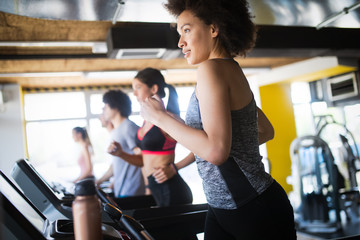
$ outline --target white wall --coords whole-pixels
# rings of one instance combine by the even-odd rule
[[[11,178],[10,172],[15,162],[16,161],[22,158],[25,158],[25,147],[24,138],[21,109],[20,92],[20,86],[16,84],[7,84],[3,85],[0,85],[0,90],[2,89],[3,96],[4,102],[4,106],[0,106],[0,170],[7,176]]]

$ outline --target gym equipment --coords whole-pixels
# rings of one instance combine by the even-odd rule
[[[294,169],[293,173],[298,174],[298,176],[292,176],[299,181],[293,183],[294,191],[300,199],[301,204],[297,210],[301,216],[296,220],[298,229],[302,229],[311,232],[334,232],[341,229],[341,225],[339,195],[339,190],[342,186],[341,181],[341,176],[334,161],[332,153],[327,143],[319,137],[310,135],[294,139],[290,147],[290,153]]]
[[[2,200],[2,209],[3,215],[2,230],[4,239],[31,239],[29,240],[56,239],[73,240],[74,237],[72,221],[65,219],[58,219],[54,221],[47,219],[25,195],[0,171],[0,188]],[[102,224],[102,232],[104,240],[124,240],[122,233],[111,226],[106,224]]]
[[[129,206],[138,206],[143,204],[132,204],[130,200],[137,199],[137,197],[132,198],[114,199],[98,188],[98,195],[103,203],[109,203],[119,209],[125,214],[137,220],[156,240],[169,239],[169,237],[174,240],[178,239],[191,240],[193,236],[204,231],[204,226],[207,209],[207,204],[197,204],[181,205],[169,207],[147,207],[135,209],[129,209]],[[61,191],[55,190],[46,182],[29,162],[27,159],[22,159],[16,162],[11,173],[14,179],[35,206],[39,206],[39,210],[46,216],[54,221],[58,219],[72,219],[72,211],[71,204],[73,200],[73,196],[65,196]],[[102,222],[111,225],[115,222],[106,212],[102,211]],[[127,208],[123,209],[122,205],[125,201]]]
[[[341,229],[344,220],[355,223],[359,221],[360,195],[356,175],[360,169],[359,153],[356,142],[352,134],[346,126],[335,121],[333,115],[323,115],[319,116],[315,116],[316,124],[316,134],[313,136],[305,136],[294,139],[290,147],[290,153],[292,161],[292,183],[294,188],[293,195],[293,200],[297,225],[298,229],[305,230],[309,232],[335,232]],[[345,213],[345,218],[341,219],[341,212]],[[350,145],[349,140],[351,140],[353,145]]]
[[[11,175],[15,181],[30,200],[49,220],[54,221],[58,219],[72,219],[72,210],[71,206],[74,196],[63,192],[53,188],[41,176],[35,169],[27,159],[19,159],[15,164],[11,172]]]
[[[45,216],[39,211],[33,205],[15,186],[1,171],[0,173],[0,188],[2,204],[2,213],[3,213],[1,226],[4,239],[14,239],[14,237],[17,239],[46,239],[44,235],[45,234],[44,227],[49,224]]]
[[[157,207],[145,208],[126,210],[122,210],[116,202],[100,189],[98,189],[98,195],[106,207],[108,205],[120,210],[123,215],[129,216],[134,219],[146,229],[149,234],[157,240],[166,240],[170,239],[175,240],[188,240],[197,239],[196,235],[204,232],[205,219],[207,214],[208,204],[188,204],[165,207]]]
[[[74,199],[74,195],[67,192],[59,184],[53,187],[41,176],[27,159],[20,159],[15,164],[11,172],[13,178],[33,204],[49,219],[53,221],[57,219],[72,219],[72,203]],[[140,201],[138,196],[130,199],[119,201],[130,201],[129,204],[123,204],[126,206],[136,206]],[[108,215],[102,212],[102,221],[107,223],[113,221]],[[130,204],[132,199],[136,203]]]
[[[37,171],[27,159],[20,159],[15,163],[11,173],[12,176],[16,182],[34,204],[38,208],[50,219],[67,218],[72,220],[72,213],[71,204],[74,199],[74,195],[70,193],[60,184],[54,184],[50,185]],[[135,197],[117,198],[113,198],[119,205],[123,206],[122,209],[129,209],[150,207],[156,205],[152,196],[133,196]],[[112,221],[107,214],[103,214],[102,217],[104,221]]]
[[[119,226],[120,227],[127,230],[129,234],[133,239],[140,240],[154,240],[154,239],[145,229],[139,222],[127,215],[123,214],[121,210],[120,210],[116,207],[112,205],[107,203],[104,207],[104,211],[108,213],[112,218]]]
[[[360,212],[359,213],[360,201],[360,195],[356,175],[360,170],[360,166],[359,151],[354,137],[350,130],[343,124],[337,123],[332,115],[322,115],[316,117],[318,119],[316,136],[323,138],[328,137],[327,142],[337,146],[339,150],[339,157],[338,164],[341,164],[347,171],[343,171],[344,177],[344,184],[343,188],[339,189],[340,193],[340,208],[345,212],[347,221],[355,221],[359,220]],[[328,129],[331,134],[327,136],[323,133]],[[353,145],[353,149],[350,145],[349,140],[350,139]]]
[[[346,163],[348,172],[349,180],[349,187],[345,190],[340,191],[340,204],[341,208],[345,213],[348,221],[355,221],[359,219],[360,215],[359,209],[360,199],[360,195],[356,175],[360,170],[360,160],[358,154],[355,155],[349,143],[347,138],[341,134],[338,134],[344,147],[344,160]]]

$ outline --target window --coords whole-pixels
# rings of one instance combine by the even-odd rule
[[[24,104],[25,120],[28,121],[41,120],[60,119],[79,118],[83,118],[86,116],[85,97],[84,93],[80,92],[72,92],[70,93],[48,93],[26,94],[24,97]]]
[[[38,166],[43,170],[44,178],[56,178],[68,181],[74,180],[79,173],[77,166],[77,161],[80,148],[72,139],[72,129],[77,126],[86,127],[88,131],[94,150],[93,159],[95,174],[103,172],[106,167],[106,155],[105,151],[107,143],[103,140],[107,138],[106,130],[102,128],[98,117],[102,110],[103,105],[102,100],[102,92],[80,91],[76,92],[28,93],[24,95],[24,109],[26,125],[26,133],[29,158],[34,166]]]
[[[72,140],[72,129],[77,126],[83,127],[87,127],[88,133],[93,146],[94,152],[92,159],[94,166],[94,171],[95,177],[100,177],[107,169],[110,163],[106,150],[109,143],[109,133],[101,125],[99,118],[104,105],[102,101],[102,97],[106,90],[101,91],[83,90],[85,91],[40,93],[25,93],[24,98],[24,106],[26,130],[27,143],[29,158],[32,163],[43,177],[49,182],[56,181],[63,183],[67,181],[72,181],[77,177],[80,171],[77,164],[77,158],[80,150],[78,145]],[[194,198],[194,203],[201,203],[206,201],[203,193],[201,181],[197,171],[196,164],[192,164],[179,172],[192,190]],[[182,118],[184,119],[189,99],[195,88],[192,87],[177,87],[180,109]],[[132,114],[129,118],[140,126],[144,123],[140,113],[140,106],[135,96],[129,91],[129,96],[132,102]],[[176,146],[176,157],[175,162],[180,161],[189,154],[189,151],[179,144]],[[168,99],[164,99],[165,104]]]

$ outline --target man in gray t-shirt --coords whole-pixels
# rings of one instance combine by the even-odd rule
[[[144,195],[145,193],[144,183],[141,171],[141,168],[131,164],[127,162],[116,156],[111,155],[114,175],[114,193],[116,197],[118,197]],[[122,147],[123,151],[132,154],[132,150],[136,147],[135,143],[135,139],[137,131],[139,127],[134,123],[128,119],[125,119],[120,125],[111,132],[111,140],[120,143]]]
[[[135,141],[136,134],[139,127],[133,122],[128,119],[128,117],[131,113],[131,103],[130,99],[126,94],[119,90],[111,90],[103,95],[103,101],[105,104],[103,113],[106,120],[110,120],[114,127],[110,134],[111,136],[111,141],[115,141],[121,144],[122,150],[132,155],[133,150],[136,146]],[[140,167],[133,165],[116,156],[111,155],[112,163],[108,170],[97,182],[98,185],[114,176],[113,188],[115,197],[124,197],[145,195],[145,186]]]

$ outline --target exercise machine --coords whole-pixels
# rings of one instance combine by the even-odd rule
[[[1,206],[3,215],[1,225],[2,235],[3,239],[19,239],[39,240],[46,239],[48,240],[55,239],[74,240],[73,224],[72,220],[66,219],[57,219],[53,221],[47,219],[45,215],[40,211],[36,207],[0,170],[0,195],[2,202]],[[123,232],[116,230],[113,226],[103,223],[101,227],[104,240],[125,240]]]
[[[298,229],[304,230],[310,232],[334,232],[341,229],[340,206],[340,198],[339,189],[343,188],[340,174],[336,165],[331,151],[327,143],[319,137],[310,135],[294,139],[290,147],[290,152],[293,168],[293,178],[297,181],[293,181],[294,191],[299,199],[300,205],[295,210],[299,216],[295,219],[297,224]]]
[[[105,205],[110,205],[117,209],[124,215],[136,219],[140,225],[144,227],[147,231],[152,236],[157,240],[165,240],[169,239],[176,240],[193,240],[197,239],[196,235],[204,232],[204,225],[208,207],[208,203],[200,204],[188,204],[165,207],[157,207],[134,209],[126,210],[122,210],[120,206],[102,190],[98,189],[98,195]]]
[[[116,199],[112,198],[102,190],[98,188],[98,195],[104,204],[110,204],[116,207],[125,215],[133,218],[145,227],[146,230],[156,239],[182,239],[191,240],[190,235],[192,237],[199,233],[203,233],[205,220],[207,209],[207,204],[195,204],[181,205],[169,207],[156,207],[156,206],[136,208],[129,208],[132,206],[140,206],[143,204],[132,204],[131,200],[137,199],[137,197],[133,197],[121,199]],[[72,219],[72,211],[71,204],[74,198],[72,195],[66,195],[61,191],[55,189],[46,182],[30,163],[27,159],[21,159],[14,164],[11,175],[26,195],[41,212],[50,219],[54,221],[58,219]],[[102,222],[109,224],[114,222],[114,219],[110,217],[108,213],[102,210]],[[125,200],[125,208],[122,207]]]
[[[345,170],[340,171],[344,177],[343,188],[339,189],[340,193],[340,208],[345,212],[347,221],[358,221],[360,215],[359,211],[360,203],[360,194],[357,179],[357,175],[360,170],[360,166],[359,151],[354,137],[350,130],[343,124],[337,123],[332,115],[322,115],[315,118],[318,118],[316,135],[331,144],[335,146],[334,150],[338,150],[338,155],[337,163]],[[326,134],[327,130],[330,134]]]

